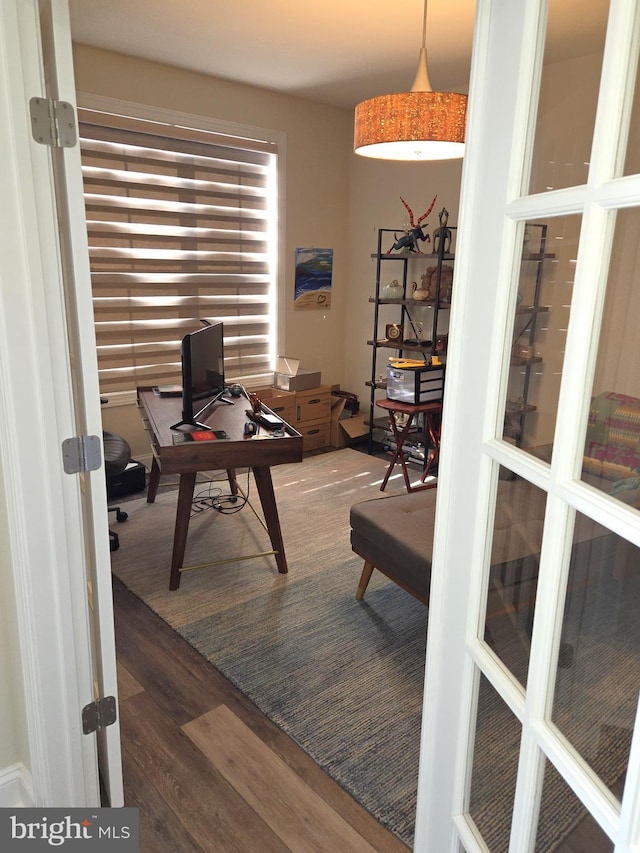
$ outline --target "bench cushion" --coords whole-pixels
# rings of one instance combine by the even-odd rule
[[[437,489],[433,489],[372,499],[354,504],[350,510],[351,542],[353,550],[385,574],[422,599],[428,598],[433,544],[435,510]]]

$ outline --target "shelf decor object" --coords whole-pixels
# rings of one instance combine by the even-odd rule
[[[380,96],[363,101],[356,106],[354,130],[354,152],[360,155],[380,159],[414,161],[456,159],[464,155],[467,95],[451,92],[434,92],[429,79],[426,50],[427,0],[424,4],[422,47],[419,54],[418,69],[411,91]]]

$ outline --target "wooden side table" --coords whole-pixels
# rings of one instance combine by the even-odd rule
[[[386,399],[376,400],[376,405],[389,412],[389,419],[396,443],[396,449],[380,488],[383,492],[397,462],[401,464],[407,492],[418,491],[434,487],[432,484],[424,484],[425,479],[434,463],[438,462],[440,438],[440,418],[442,411],[442,401],[413,404]],[[424,485],[418,486],[411,486],[406,464],[406,460],[403,450],[403,446],[408,435],[414,419],[418,414],[424,414],[426,428],[430,437],[431,449],[429,456],[425,460],[421,481]],[[408,415],[407,420],[404,426],[399,430],[396,418],[397,414]]]

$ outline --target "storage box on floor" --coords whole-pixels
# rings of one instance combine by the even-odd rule
[[[340,448],[355,443],[368,434],[368,413],[361,412],[352,416],[344,415],[345,399],[333,396],[331,400],[331,420],[330,441],[331,447]]]
[[[426,365],[422,367],[399,367],[387,366],[387,384],[386,393],[387,399],[412,404],[441,401],[443,397],[444,379],[444,373],[445,369],[443,365]]]
[[[277,388],[269,388],[259,389],[256,393],[263,403],[300,433],[303,438],[303,451],[307,452],[328,446],[330,442],[331,408],[331,385],[318,385],[315,387],[298,391],[288,391]]]
[[[290,425],[294,426],[296,417],[296,396],[295,392],[287,391],[272,387],[267,387],[256,391],[257,395],[261,401],[277,415]]]

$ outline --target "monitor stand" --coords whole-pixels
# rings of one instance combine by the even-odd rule
[[[210,400],[195,414],[191,420],[182,420],[169,428],[172,430],[177,430],[184,426],[207,430],[212,430],[211,425],[200,423],[197,418],[201,417],[206,410],[217,401],[221,401],[230,405],[233,405],[233,401],[224,398],[223,394],[227,391],[224,389],[219,392]]]

